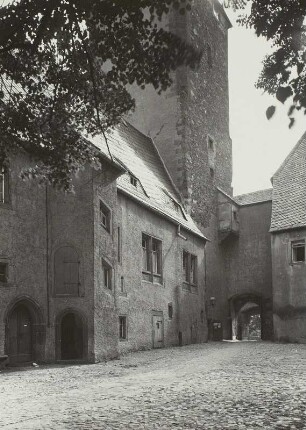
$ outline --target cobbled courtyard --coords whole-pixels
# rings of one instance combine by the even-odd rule
[[[0,375],[0,429],[57,429],[214,429],[306,429],[306,345],[275,344],[262,342],[221,342],[175,348],[132,353],[114,361],[92,365],[50,366],[2,371]]]

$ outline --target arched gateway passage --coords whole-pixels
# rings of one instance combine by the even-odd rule
[[[258,340],[262,339],[262,300],[260,296],[249,294],[237,296],[230,298],[230,303],[232,326],[232,340]]]
[[[66,311],[58,320],[57,328],[58,334],[58,340],[57,351],[58,359],[63,360],[82,360],[86,358],[87,352],[87,338],[86,327],[83,318],[77,313],[73,311]]]

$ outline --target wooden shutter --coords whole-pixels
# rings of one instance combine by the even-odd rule
[[[79,257],[77,251],[72,247],[63,247],[56,251],[55,258],[55,294],[58,295],[79,296]]]

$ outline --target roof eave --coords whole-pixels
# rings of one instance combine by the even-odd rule
[[[178,220],[163,212],[163,211],[153,207],[135,196],[117,185],[117,191],[127,196],[138,203],[139,204],[145,207],[155,213],[156,213],[166,219],[172,223],[177,226],[180,225],[185,230],[195,235],[206,242],[210,242],[210,240],[201,233],[198,232],[188,227],[184,224],[180,223]]]

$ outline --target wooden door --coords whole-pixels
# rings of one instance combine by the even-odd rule
[[[65,315],[62,319],[61,326],[61,360],[74,360],[83,358],[83,327],[81,319],[79,316],[71,313]]]
[[[153,315],[153,346],[154,348],[158,348],[163,347],[164,333],[163,320],[163,316],[161,315]]]
[[[9,319],[8,328],[8,341],[9,349],[8,353],[11,364],[23,363],[32,361],[33,357],[32,332],[32,321],[30,313],[28,309],[25,305],[18,305],[13,311]]]

